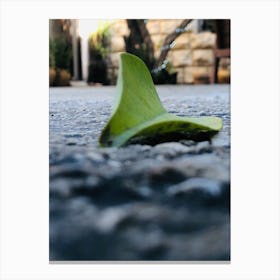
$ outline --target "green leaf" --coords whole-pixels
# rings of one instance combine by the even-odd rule
[[[117,94],[111,118],[103,129],[99,139],[99,144],[104,147],[109,146],[119,147],[131,143],[150,143],[152,144],[169,141],[175,141],[181,139],[190,139],[199,141],[209,139],[221,130],[222,126],[222,120],[217,117],[180,117],[169,113],[163,108],[155,88],[149,71],[143,61],[134,55],[123,52],[120,56],[120,64],[117,85]]]

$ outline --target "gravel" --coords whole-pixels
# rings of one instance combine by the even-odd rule
[[[179,115],[203,116],[207,115],[218,116],[223,119],[223,130],[210,142],[196,142],[187,140],[163,143],[154,146],[146,145],[132,145],[122,148],[98,148],[98,137],[110,114],[115,89],[111,87],[97,88],[51,88],[50,93],[49,139],[50,153],[50,261],[149,261],[153,260],[164,261],[230,261],[230,107],[228,86],[163,86],[157,88],[164,106],[170,112]]]

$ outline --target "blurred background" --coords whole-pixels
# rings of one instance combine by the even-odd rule
[[[230,20],[172,19],[121,19],[117,20],[77,19],[50,19],[49,24],[49,86],[86,86],[115,85],[117,78],[119,53],[128,52],[136,55],[144,61],[149,69],[155,84],[199,84],[230,83]]]

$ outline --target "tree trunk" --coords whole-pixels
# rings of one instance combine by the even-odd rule
[[[149,33],[146,27],[144,20],[138,19],[136,20],[127,20],[127,24],[130,30],[130,33],[128,37],[124,37],[126,45],[126,51],[134,54],[140,57],[147,65],[150,70],[153,66],[155,61],[153,44]]]
[[[124,37],[126,45],[126,51],[135,55],[139,57],[144,61],[151,73],[153,79],[156,84],[172,83],[176,83],[176,77],[177,73],[169,73],[167,70],[160,67],[163,63],[166,58],[168,53],[170,49],[170,46],[178,36],[185,32],[185,29],[192,20],[190,19],[182,20],[181,24],[175,28],[175,29],[172,33],[168,34],[164,41],[162,49],[158,59],[155,59],[155,54],[152,40],[150,35],[146,27],[145,21],[142,19],[138,19],[136,20],[127,20],[127,24],[130,31],[130,35]]]
[[[179,35],[183,32],[179,32],[188,26],[192,19],[185,19],[187,20],[183,20],[179,26],[171,33],[166,37],[164,43],[163,42],[163,47],[159,56],[155,64],[155,68],[160,67],[165,59],[166,59],[168,53],[170,49],[170,47],[169,47]]]

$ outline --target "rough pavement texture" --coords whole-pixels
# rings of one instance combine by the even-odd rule
[[[132,145],[122,148],[98,148],[97,141],[101,129],[109,118],[115,87],[95,88],[54,88],[50,89],[50,213],[50,260],[122,260],[126,261],[141,260],[167,260],[171,261],[204,260],[230,260],[230,119],[229,86],[159,86],[158,91],[165,108],[173,114],[198,116],[211,115],[223,118],[224,128],[211,142],[203,142],[197,143],[185,140],[159,144],[155,146],[143,145]]]

